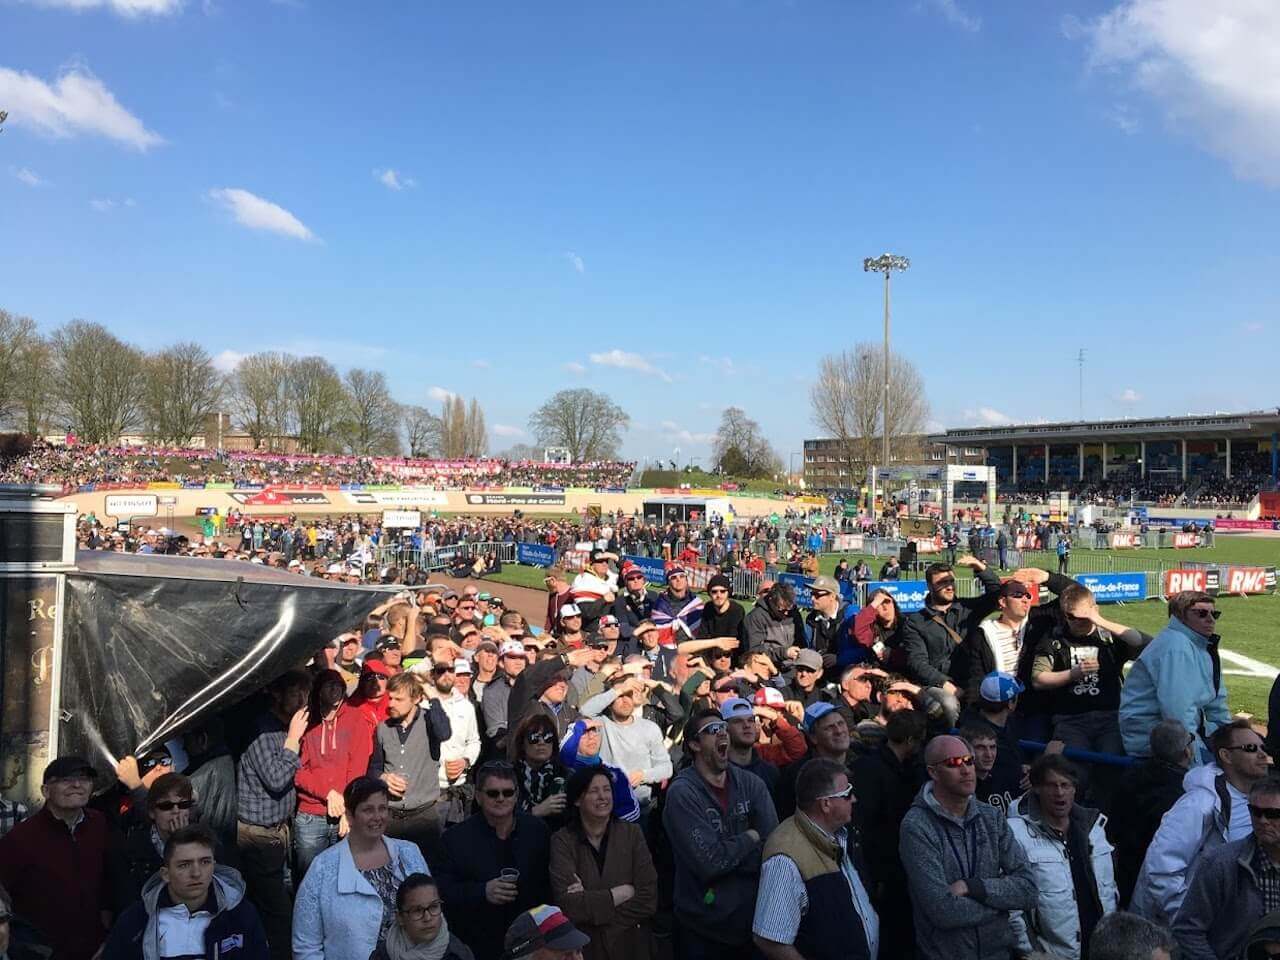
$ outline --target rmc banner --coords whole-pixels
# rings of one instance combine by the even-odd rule
[[[555,562],[555,550],[549,545],[522,543],[516,543],[516,558],[519,563],[540,567],[552,567]]]
[[[1131,572],[1129,573],[1099,574],[1081,573],[1075,575],[1076,579],[1093,593],[1098,604],[1146,600],[1147,596],[1146,572]]]

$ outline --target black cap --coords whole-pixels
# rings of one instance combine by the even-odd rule
[[[46,766],[43,774],[42,783],[47,783],[52,780],[64,778],[83,773],[91,779],[96,779],[96,771],[83,757],[75,756],[67,756],[55,759]]]
[[[730,579],[726,576],[722,574],[718,574],[710,578],[707,584],[707,589],[717,588],[723,588],[731,591],[732,587]]]

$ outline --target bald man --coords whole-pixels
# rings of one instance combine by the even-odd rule
[[[929,742],[924,755],[929,778],[903,820],[900,838],[901,862],[913,865],[907,876],[915,921],[918,958],[929,960],[1006,960],[1016,945],[1009,922],[1011,911],[1033,909],[1038,898],[1033,873],[1001,811],[975,800],[976,770],[971,747],[960,737],[939,736]]]

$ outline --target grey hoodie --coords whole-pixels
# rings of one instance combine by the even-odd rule
[[[142,939],[142,955],[145,960],[160,960],[158,905],[160,894],[166,885],[159,870],[144,885],[141,898],[147,913],[147,923]],[[232,868],[221,865],[216,865],[211,890],[216,896],[219,914],[232,910],[244,899],[246,888],[245,882],[239,872]]]
[[[725,814],[703,778],[692,765],[679,772],[670,785],[664,802],[663,824],[673,850],[675,865],[673,904],[675,917],[704,937],[727,944],[746,944],[750,938],[763,844],[778,823],[775,808],[765,783],[756,775],[730,764],[727,773],[729,811]],[[754,828],[761,838],[757,841],[744,834]]]
[[[933,783],[923,786],[902,822],[899,850],[902,863],[909,865],[908,879],[913,908],[918,957],[925,960],[1006,960],[1016,944],[1010,921],[1011,911],[1033,909],[1038,899],[1033,871],[1001,812],[970,797],[964,816],[957,818],[945,810],[933,796]],[[949,885],[964,879],[970,892],[962,898],[950,892]]]

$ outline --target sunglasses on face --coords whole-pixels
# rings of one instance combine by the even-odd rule
[[[799,666],[795,668],[796,673],[812,674],[818,672],[814,669],[809,667]]]
[[[836,793],[821,796],[816,799],[820,800],[827,799],[836,799],[847,800],[853,798],[854,788],[852,784],[848,784],[845,789]]]
[[[415,921],[422,921],[427,915],[435,917],[440,915],[442,908],[442,901],[437,900],[427,905],[419,907],[414,907],[399,911],[402,915],[406,916]]]
[[[1189,610],[1190,614],[1200,618],[1211,618],[1215,620],[1219,619],[1222,614],[1222,611],[1215,609],[1193,608]]]
[[[811,596],[816,599],[824,598],[830,595],[828,591],[816,590],[811,590]]]
[[[955,578],[946,578],[935,581],[933,587],[940,590],[955,587],[956,583]]]
[[[526,742],[534,744],[544,744],[553,743],[556,739],[555,734],[549,731],[532,732],[527,735]]]
[[[698,736],[710,735],[717,736],[724,733],[727,729],[727,724],[723,721],[715,721],[707,724],[698,731]]]
[[[174,810],[188,810],[195,806],[195,800],[169,800],[165,801],[160,801],[154,804],[155,809],[166,812],[170,812]]]
[[[961,756],[949,757],[929,765],[932,766],[943,766],[954,769],[958,769],[964,767],[973,766],[975,761],[973,755],[963,755]]]
[[[1231,746],[1221,748],[1230,751],[1239,751],[1250,754],[1255,754],[1263,749],[1261,745],[1257,743],[1248,743],[1244,744]]]
[[[483,791],[484,795],[490,799],[509,799],[515,796],[516,792],[515,788],[503,788],[501,789],[487,789]]]
[[[1271,821],[1280,820],[1280,808],[1262,808],[1249,803],[1248,808],[1251,815],[1257,817]]]

